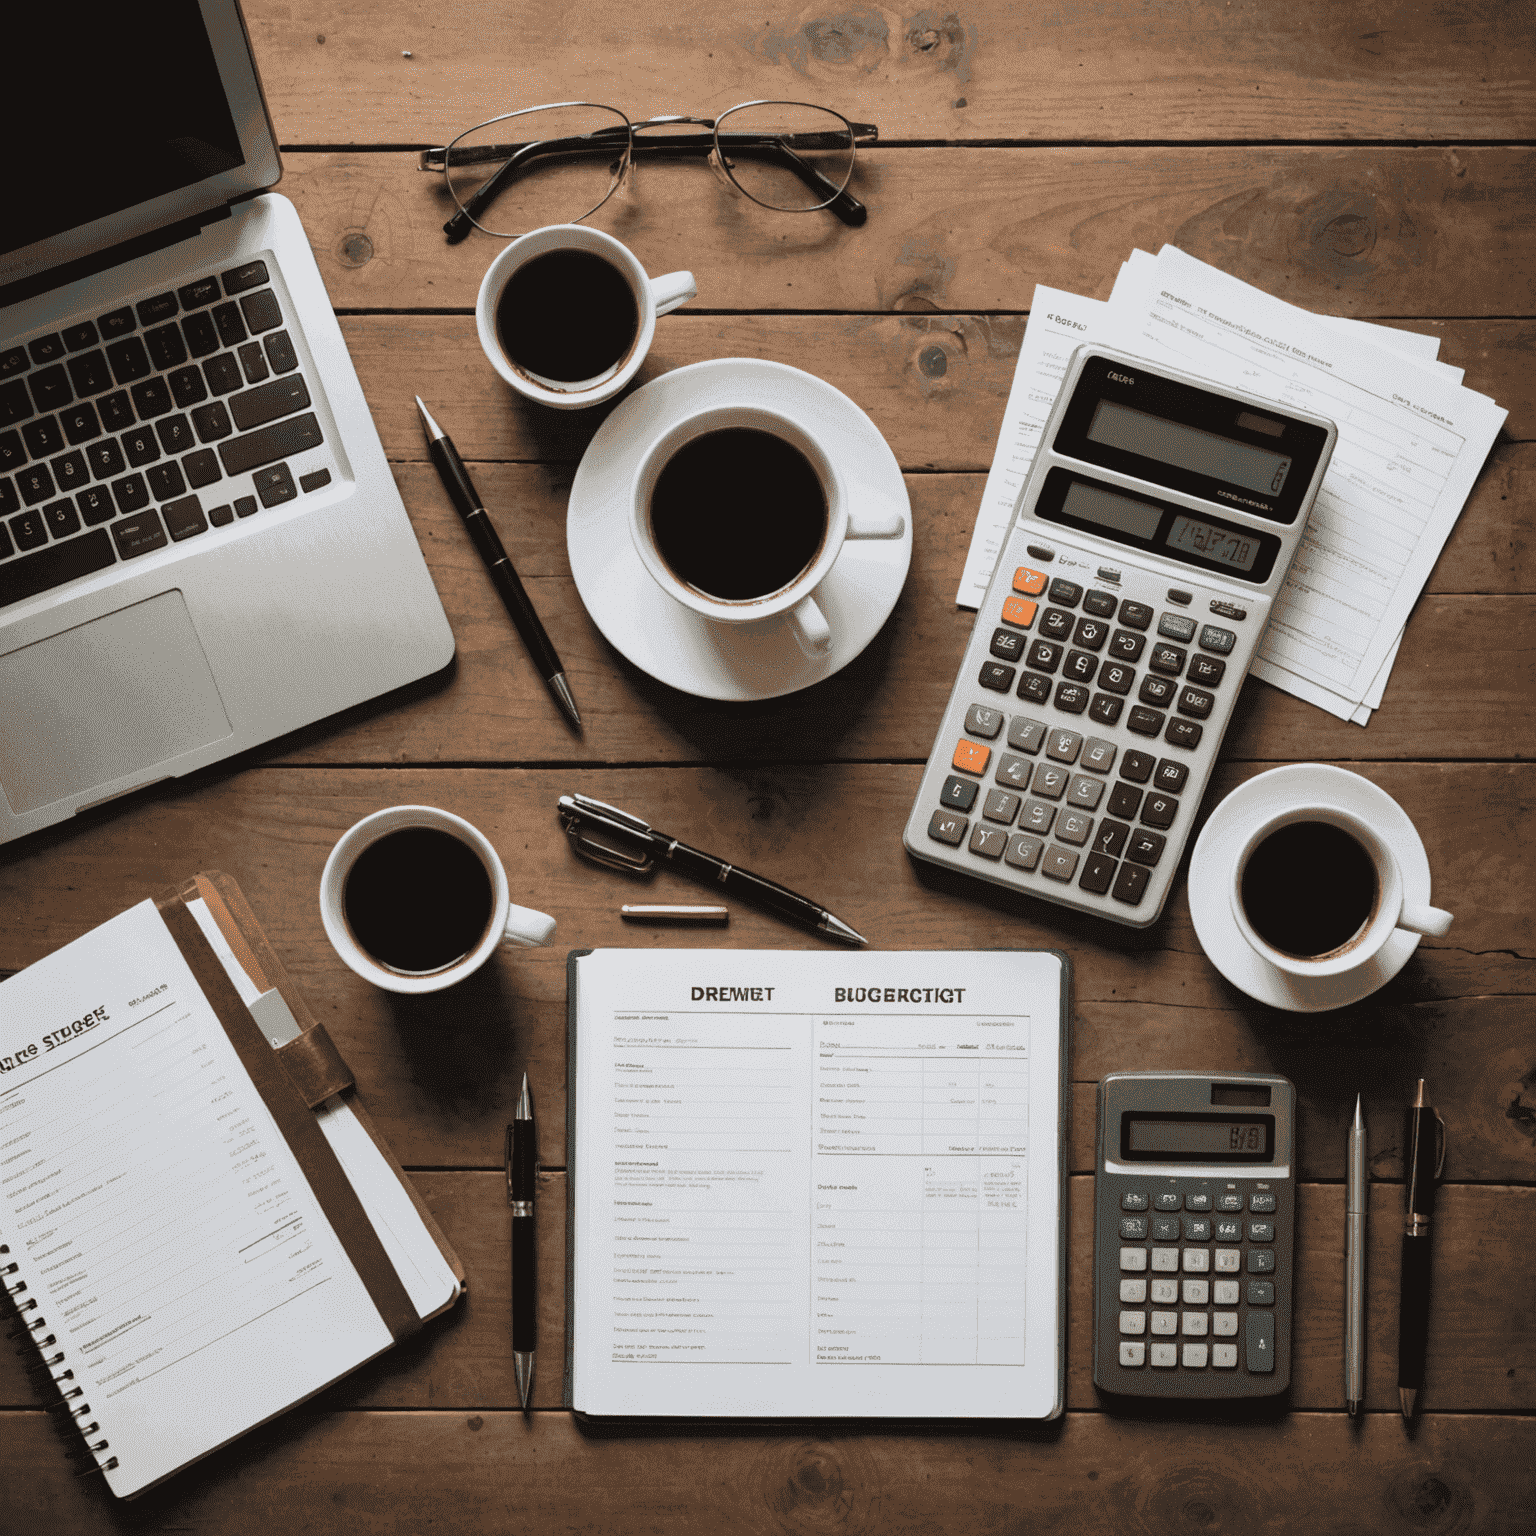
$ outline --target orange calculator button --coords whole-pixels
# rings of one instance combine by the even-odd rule
[[[990,758],[991,749],[984,745],[963,739],[957,743],[953,758],[953,766],[958,770],[977,775],[984,774]]]
[[[1001,616],[1003,622],[1020,628],[1028,628],[1032,623],[1037,611],[1038,605],[1034,601],[1011,595],[1004,601]]]
[[[1027,567],[1018,567],[1012,583],[1015,590],[1028,596],[1037,596],[1045,590],[1048,580],[1044,573]]]

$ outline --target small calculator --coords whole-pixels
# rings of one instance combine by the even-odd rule
[[[1094,1383],[1103,1391],[1135,1396],[1214,1398],[1267,1396],[1283,1392],[1290,1382],[1294,1235],[1294,1089],[1283,1077],[1243,1073],[1218,1075],[1168,1071],[1109,1074],[1098,1084],[1094,1268]]]
[[[1333,422],[1290,404],[1276,404],[1102,348],[1075,350],[1015,510],[905,829],[904,844],[913,856],[1135,927],[1149,926],[1161,913],[1242,683],[1302,535],[1337,438]]]

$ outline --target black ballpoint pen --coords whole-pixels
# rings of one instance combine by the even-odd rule
[[[429,451],[443,484],[463,520],[501,598],[539,672],[569,722],[580,730],[581,720],[561,662],[499,538],[453,442],[431,416],[419,396],[414,397],[427,434]]]
[[[618,808],[583,795],[560,796],[559,813],[562,824],[577,851],[599,863],[634,873],[647,873],[663,858],[687,875],[719,886],[724,892],[785,919],[850,944],[866,944],[865,938],[824,908],[778,884],[690,846]]]
[[[523,1410],[528,1408],[534,1368],[536,1337],[536,1296],[534,1196],[536,1177],[536,1145],[528,1082],[525,1071],[514,1119],[506,1129],[505,1164],[508,1203],[511,1209],[511,1255],[512,1341],[516,1380]]]
[[[1419,1080],[1415,1101],[1407,1111],[1404,1148],[1405,1222],[1401,1254],[1398,1386],[1403,1419],[1411,1419],[1424,1382],[1430,1297],[1430,1256],[1431,1226],[1437,1181],[1443,1169],[1445,1145],[1443,1121],[1426,1099],[1424,1079]]]

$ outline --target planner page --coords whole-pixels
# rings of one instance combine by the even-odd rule
[[[606,951],[576,961],[573,1406],[592,1415],[1044,1417],[1059,1411],[1064,959],[1036,951],[811,954],[791,951]]]
[[[105,1475],[116,1494],[129,1496],[315,1392],[391,1345],[391,1336],[295,1159],[153,903],[146,901],[0,985],[0,1234],[28,1289],[15,1300],[39,1303],[27,1319],[42,1318],[73,1377],[91,1443],[108,1442],[98,1459],[118,1461]]]

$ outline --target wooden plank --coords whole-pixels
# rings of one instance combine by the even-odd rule
[[[1357,316],[1529,316],[1536,307],[1536,266],[1520,258],[1531,238],[1534,150],[1525,147],[1112,149],[890,148],[862,158],[852,187],[871,207],[868,224],[853,230],[827,215],[779,216],[731,195],[699,167],[678,163],[644,167],[634,201],[612,200],[588,221],[625,239],[653,275],[685,267],[698,277],[698,309],[960,312],[1027,308],[1035,282],[1106,298],[1120,264],[1136,246],[1155,251],[1166,241],[1302,307]],[[472,308],[483,271],[503,243],[481,235],[449,248],[440,228],[451,207],[440,179],[418,173],[409,151],[289,154],[281,189],[299,208],[334,303],[347,309]],[[566,218],[569,211],[534,198],[526,216],[530,227]]]
[[[538,1102],[542,1162],[564,1164],[565,952],[574,946],[714,947],[720,935],[629,928],[616,910],[627,899],[697,901],[700,888],[663,871],[648,885],[583,863],[570,851],[553,814],[558,794],[576,788],[658,819],[677,806],[697,841],[823,901],[881,947],[1063,947],[1074,963],[1074,1078],[1089,1083],[1108,1071],[1146,1066],[1280,1070],[1301,1088],[1301,1165],[1305,1178],[1342,1177],[1345,1128],[1357,1089],[1368,1090],[1378,1177],[1395,1173],[1396,1114],[1416,1076],[1427,1075],[1454,1134],[1447,1168],[1451,1178],[1529,1182],[1533,1144],[1530,901],[1515,872],[1531,864],[1536,766],[1370,765],[1363,769],[1416,818],[1437,880],[1433,894],[1458,915],[1449,936],[1423,942],[1403,973],[1372,999],[1340,1014],[1291,1016],[1252,1002],[1222,979],[1201,953],[1181,884],[1162,922],[1145,933],[1079,919],[1054,906],[910,861],[898,839],[919,771],[902,765],[594,770],[263,769],[157,790],[0,853],[0,967],[19,968],[195,868],[222,868],[239,880],[274,945],[353,1068],[380,1127],[406,1165],[499,1167],[502,1128],[526,1067]],[[321,869],[335,838],[360,817],[390,803],[435,803],[481,826],[508,864],[515,894],[559,920],[552,948],[497,956],[472,979],[440,997],[395,998],[358,979],[329,948],[314,905]],[[820,941],[738,904],[725,940],[735,947],[816,948]],[[1091,1167],[1091,1109],[1077,1104],[1076,1167]],[[858,806],[864,833],[853,861],[844,853],[848,806]],[[1213,801],[1257,769],[1229,764],[1221,768]]]
[[[994,0],[906,13],[871,5],[750,12],[693,1],[665,7],[582,0],[552,16],[527,3],[497,7],[346,0],[294,9],[271,0],[253,0],[246,12],[279,134],[290,143],[438,142],[484,116],[540,102],[577,99],[613,103],[632,115],[719,112],[742,100],[777,97],[825,103],[854,118],[876,121],[886,138],[1091,140],[1536,137],[1536,97],[1521,62],[1533,48],[1526,9],[1483,0],[1448,13],[1393,13],[1389,26],[1373,8],[1319,0],[1283,7],[1234,8],[1220,0],[1193,0],[1172,12],[1151,0],[1132,0],[1107,16],[1097,7],[1066,5],[1039,12]]]
[[[341,1524],[355,1536],[413,1531],[664,1531],[679,1536],[847,1531],[872,1536],[926,1536],[941,1530],[996,1536],[1033,1529],[1173,1536],[1194,1529],[1396,1532],[1438,1529],[1479,1536],[1527,1530],[1536,1419],[1494,1415],[1428,1415],[1406,1435],[1397,1414],[1371,1414],[1354,1424],[1340,1414],[1178,1410],[1174,1429],[1162,1404],[1142,1418],[1073,1413],[1057,1424],[845,1429],[824,1422],[712,1432],[686,1428],[609,1432],[583,1427],[567,1414],[295,1411],[123,1509],[94,1480],[75,1481],[47,1417],[36,1412],[0,1416],[7,1472],[0,1508],[10,1529],[108,1535],[124,1528],[217,1531],[220,1536],[333,1536]]]
[[[1443,1191],[1435,1219],[1434,1286],[1424,1405],[1428,1411],[1536,1411],[1536,1339],[1525,1325],[1523,1282],[1529,1248],[1524,1236],[1536,1214],[1536,1189],[1453,1185]],[[507,1409],[519,1404],[510,1353],[509,1215],[500,1173],[428,1172],[413,1178],[465,1264],[469,1279],[469,1296],[416,1338],[345,1378],[319,1400],[324,1408]],[[1332,1411],[1342,1407],[1343,1191],[1340,1185],[1302,1184],[1298,1192],[1292,1409]],[[1399,1253],[1402,1225],[1401,1186],[1375,1183],[1370,1193],[1367,1411],[1395,1411]],[[561,1404],[565,1327],[565,1174],[544,1173],[538,1190],[539,1326],[534,1406],[553,1409]],[[1069,1186],[1068,1406],[1085,1411],[1098,1405],[1092,1382],[1093,1180],[1075,1176]],[[22,1364],[0,1350],[0,1407],[28,1407],[45,1400],[42,1388],[24,1379]]]

